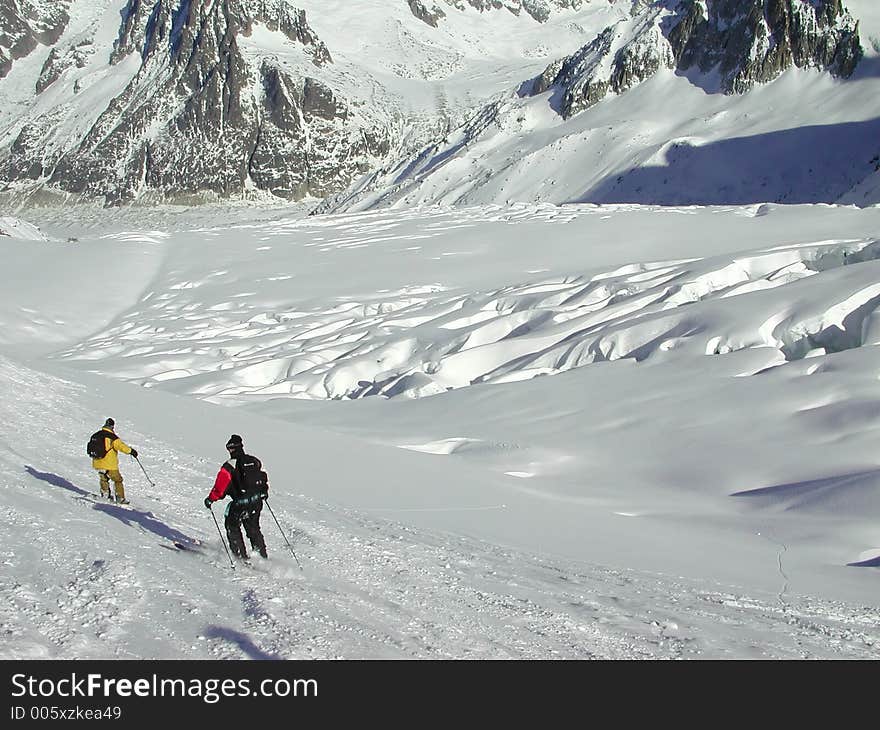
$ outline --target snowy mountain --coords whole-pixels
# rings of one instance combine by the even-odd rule
[[[577,10],[583,3],[563,1],[441,3],[446,10],[400,0],[361,2],[356,13],[347,2],[268,0],[183,0],[179,2],[132,0],[71,0],[66,14],[55,3],[4,3],[4,15],[21,23],[20,31],[2,36],[7,58],[0,93],[6,111],[0,115],[0,169],[9,192],[46,201],[53,195],[118,203],[135,199],[204,200],[219,197],[319,198],[343,188],[390,156],[398,157],[461,122],[466,112],[510,84],[512,68],[535,67],[583,42],[592,27],[621,12],[604,2]]]
[[[748,2],[671,2],[634,3],[631,16],[619,19],[575,53],[554,62],[533,79],[525,79],[516,91],[487,105],[463,127],[396,164],[377,171],[317,208],[321,212],[438,203],[448,205],[503,204],[510,202],[630,202],[665,205],[830,202],[843,201],[863,205],[877,203],[876,184],[869,182],[877,167],[880,109],[876,68],[880,46],[876,10],[869,4],[850,3],[868,19],[862,24],[838,2],[755,0]]]
[[[8,201],[201,202],[221,198],[313,200],[329,197],[318,211],[413,203],[598,202],[829,202],[850,194],[872,203],[874,187],[861,187],[876,152],[874,51],[856,19],[838,0],[751,0],[743,2],[570,0],[370,0],[359,3],[277,0],[67,0],[63,3],[5,0],[0,5],[0,178]],[[809,160],[800,181],[791,182],[802,149],[825,150],[840,137],[846,146],[834,152],[844,161]],[[746,180],[752,196],[709,179],[731,157],[741,166],[727,178]],[[770,160],[760,152],[769,144],[781,151]]]

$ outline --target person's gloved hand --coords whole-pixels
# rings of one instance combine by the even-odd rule
[[[212,506],[213,502],[210,497],[206,497],[204,501],[205,507],[209,509],[210,510]]]
[[[268,492],[262,492],[260,495],[261,499],[265,502],[268,498]]]
[[[133,458],[137,458],[138,457],[138,453],[136,449],[132,448],[130,453]]]

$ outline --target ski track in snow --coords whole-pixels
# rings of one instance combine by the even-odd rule
[[[125,510],[81,497],[97,489],[97,477],[80,453],[84,422],[92,415],[79,403],[84,388],[1,359],[0,372],[6,413],[0,438],[0,468],[8,516],[1,524],[5,577],[0,592],[2,658],[479,658],[675,659],[680,658],[876,658],[880,616],[876,609],[806,598],[745,595],[726,586],[697,585],[674,577],[548,559],[456,536],[419,530],[290,494],[279,494],[270,500],[304,567],[301,571],[287,552],[269,513],[261,519],[271,552],[270,560],[232,570],[200,501],[214,467],[179,445],[126,428],[121,434],[145,454],[156,489],[149,488],[130,459],[121,463],[133,509]],[[198,544],[182,552],[171,546],[170,537]]]

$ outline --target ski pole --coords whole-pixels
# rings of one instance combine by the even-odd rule
[[[303,569],[292,547],[278,521],[270,505],[267,497],[264,501],[277,525],[291,553],[295,559],[301,570]]]
[[[150,478],[143,466],[141,464],[138,457],[135,456],[134,459],[136,460],[150,485],[155,488],[155,484]]]
[[[235,571],[235,566],[228,549],[225,541],[220,530],[216,517],[213,512],[212,508],[209,508],[213,518],[225,550],[230,563],[231,568]]]

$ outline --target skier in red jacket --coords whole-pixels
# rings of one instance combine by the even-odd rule
[[[252,546],[263,558],[267,557],[266,545],[259,523],[263,500],[268,497],[268,478],[259,459],[245,453],[241,436],[233,433],[226,445],[230,458],[221,466],[210,494],[205,498],[204,504],[210,510],[213,503],[227,496],[232,498],[225,511],[224,522],[232,553],[247,560],[248,556],[241,530],[242,524]]]

